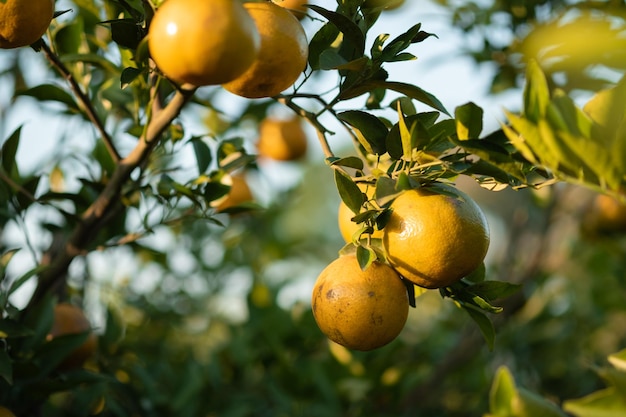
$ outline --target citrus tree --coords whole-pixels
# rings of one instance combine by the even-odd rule
[[[583,84],[577,76],[598,63],[592,47],[574,48],[556,35],[544,37],[563,47],[532,41],[532,30],[516,54],[513,46],[507,59],[523,56],[509,74],[525,74],[520,110],[506,112],[506,121],[494,132],[483,132],[483,110],[472,101],[449,110],[426,86],[391,78],[386,69],[415,59],[421,43],[437,40],[420,22],[398,29],[396,34],[376,33],[376,23],[391,9],[415,7],[401,2],[349,0],[308,3],[177,0],[38,1],[0,0],[0,46],[8,64],[3,75],[13,103],[31,99],[67,124],[43,165],[25,170],[17,156],[37,144],[24,124],[7,133],[0,150],[0,402],[17,415],[408,415],[421,406],[424,413],[444,408],[450,415],[466,415],[459,392],[449,389],[443,405],[430,399],[433,388],[450,374],[459,386],[490,384],[479,370],[481,345],[494,352],[496,329],[513,346],[515,328],[531,332],[534,327],[508,324],[530,299],[544,300],[529,291],[551,267],[540,262],[542,252],[554,238],[547,233],[565,204],[555,198],[568,182],[600,193],[614,203],[614,215],[596,213],[586,223],[590,236],[624,227],[620,200],[626,174],[625,83],[620,49],[624,6],[602,7],[594,3],[566,7],[559,2],[547,3],[555,9],[579,14],[576,28],[603,27],[602,60],[611,76]],[[490,267],[484,261],[492,240],[485,212],[459,185],[468,178],[490,194],[556,189],[552,197],[535,203],[544,230],[517,230],[508,253],[526,250],[531,256],[523,267]],[[320,162],[311,166],[315,193],[338,195],[342,243],[315,228],[315,212],[323,210],[318,194],[310,207],[296,205],[298,174],[290,174],[291,186],[269,186],[263,174],[267,165],[299,161],[310,151],[306,132],[315,134]],[[534,415],[532,406],[558,416],[563,412],[547,400],[519,393],[506,370],[498,372],[491,397],[474,393],[472,407],[492,415]],[[416,336],[427,328],[408,327],[412,308],[433,303],[433,295],[457,308],[440,324],[430,346],[417,347]],[[303,259],[316,270],[310,304],[280,305],[285,283],[266,278],[282,273],[301,274]],[[224,310],[223,300],[244,280],[247,319],[239,323]],[[141,266],[119,287],[96,282],[101,269],[114,269],[126,261]],[[446,359],[431,374],[415,363],[442,350]],[[462,311],[475,323],[460,339],[452,336]],[[101,312],[98,326],[87,323],[83,310],[91,296],[92,310]],[[32,59],[45,68],[34,82],[26,77]],[[595,251],[579,250],[581,262],[592,270]],[[529,251],[526,232],[538,232],[539,251]],[[591,94],[583,107],[574,99],[576,87]],[[616,257],[606,264],[620,273],[625,271],[617,248]],[[535,17],[534,12],[513,20],[516,31]],[[619,300],[606,300],[605,311],[618,311]],[[335,138],[345,136],[354,145],[348,151]],[[301,211],[300,219],[290,224],[286,212]],[[152,291],[139,291],[142,282],[154,282]],[[555,20],[545,24],[559,28],[572,22]],[[516,358],[537,353],[508,350]],[[573,389],[555,395],[583,395]],[[511,16],[520,17],[518,8],[508,8]],[[622,227],[605,219],[622,218]]]

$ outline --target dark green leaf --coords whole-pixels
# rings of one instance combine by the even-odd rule
[[[420,31],[421,23],[417,23],[412,27],[405,32],[394,39],[383,49],[381,55],[381,59],[385,62],[390,62],[397,61],[398,54],[399,54],[406,49],[412,44],[414,39]]]
[[[485,313],[481,311],[464,304],[461,305],[478,326],[489,348],[489,350],[493,350],[494,345],[495,341],[495,330],[492,321],[487,317]]]
[[[67,106],[69,110],[79,113],[79,109],[72,96],[64,90],[57,86],[50,84],[41,84],[26,90],[18,92],[17,95],[32,97],[40,101],[53,101],[61,103]]]
[[[8,354],[6,350],[0,347],[0,377],[6,381],[9,385],[13,385],[13,376],[12,361]]]
[[[2,145],[0,149],[0,153],[1,157],[2,167],[6,173],[10,175],[14,179],[19,179],[19,172],[15,161],[20,139],[22,125],[16,129]]]
[[[467,289],[475,294],[479,295],[489,301],[500,299],[507,297],[514,294],[520,290],[521,286],[517,284],[514,284],[502,281],[491,281],[487,280],[474,284]]]
[[[359,265],[362,270],[366,270],[377,258],[374,250],[368,247],[364,247],[363,245],[358,245],[356,251],[356,255]]]
[[[9,338],[16,338],[29,336],[33,334],[33,331],[29,328],[18,322],[7,318],[0,320],[0,339]]]
[[[332,23],[328,22],[318,30],[309,43],[309,65],[314,70],[319,70],[321,67],[320,58],[325,51],[331,49],[331,44],[333,44],[337,38],[340,32],[338,28]]]
[[[121,19],[102,22],[104,24],[110,24],[111,28],[111,33],[113,41],[122,47],[134,50],[136,49],[143,36],[141,29],[137,24],[134,19]]]
[[[532,122],[538,122],[545,115],[546,109],[550,99],[550,94],[546,78],[538,63],[533,60],[527,64],[526,79],[526,84],[524,90],[524,115]]]
[[[202,138],[194,136],[189,140],[193,146],[194,152],[196,159],[198,171],[199,174],[203,174],[207,170],[209,166],[212,161],[212,156],[211,151],[208,145],[204,142]]]
[[[361,144],[369,153],[378,154],[384,154],[386,151],[385,141],[388,131],[386,125],[378,118],[372,114],[360,111],[352,110],[340,113],[336,116],[341,120],[347,123],[354,128],[356,136]]]
[[[120,76],[121,88],[124,89],[140,76],[142,72],[138,69],[133,67],[126,67],[122,72]]]
[[[473,102],[469,102],[455,109],[456,132],[459,140],[475,139],[479,137],[483,127],[483,110]]]
[[[341,199],[352,212],[356,214],[360,212],[361,207],[365,201],[365,197],[361,190],[348,175],[337,169],[336,168],[334,176],[337,189]]]
[[[335,158],[328,161],[331,166],[334,165],[342,166],[352,168],[361,171],[364,169],[364,163],[362,159],[354,156],[342,158]]]
[[[450,115],[441,102],[433,95],[414,85],[400,82],[394,82],[382,80],[369,80],[353,87],[348,88],[340,93],[340,98],[345,100],[357,97],[370,91],[376,88],[384,88],[398,92],[421,102],[447,115]]]
[[[323,16],[331,22],[339,31],[343,33],[342,51],[341,53],[344,58],[349,61],[363,56],[365,49],[365,36],[361,29],[351,20],[347,17],[341,14],[313,5],[308,5],[309,8]]]

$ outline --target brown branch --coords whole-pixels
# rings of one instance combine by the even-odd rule
[[[292,97],[282,96],[276,97],[277,101],[285,105],[290,108],[310,123],[315,129],[323,152],[326,158],[335,157],[326,138],[326,133],[333,133],[324,126],[321,123],[318,119],[318,115],[308,111],[293,102]],[[315,96],[316,99],[321,100],[320,98]]]
[[[106,147],[114,162],[119,162],[121,157],[114,145],[112,139],[109,135],[100,119],[97,115],[93,105],[87,94],[84,93],[74,77],[69,70],[45,42],[41,39],[41,48],[47,60],[52,64],[68,83],[70,88],[79,101],[83,110],[89,119],[98,131]]]
[[[130,178],[133,171],[146,160],[158,142],[161,135],[170,124],[178,115],[183,107],[193,94],[195,89],[189,90],[179,90],[165,108],[153,117],[150,121],[145,132],[134,149],[118,163],[116,168],[102,192],[82,215],[78,224],[56,256],[51,257],[48,268],[39,275],[39,282],[30,303],[32,305],[38,303],[47,293],[56,291],[64,285],[67,269],[75,257],[82,255],[97,232],[104,227],[107,223],[104,219],[117,209],[121,208],[120,195],[122,188]]]

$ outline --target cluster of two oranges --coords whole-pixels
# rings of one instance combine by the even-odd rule
[[[363,271],[355,255],[344,255],[329,264],[320,274],[313,289],[312,306],[314,316],[319,327],[331,340],[351,349],[368,351],[385,345],[398,337],[408,318],[409,302],[406,284],[432,289],[450,286],[475,271],[482,263],[486,255],[490,239],[487,221],[481,209],[471,197],[451,185],[438,184],[404,191],[390,205],[391,214],[384,228],[372,232],[371,237],[381,239],[383,249],[386,256],[386,262],[376,261]],[[339,228],[345,240],[351,242],[360,226],[350,220],[356,215],[341,203],[339,211]],[[372,201],[372,193],[366,190],[365,195]]]
[[[234,94],[248,98],[258,98],[275,96],[293,84],[305,68],[308,57],[308,42],[303,27],[295,16],[287,9],[272,2],[248,2],[243,4],[239,1],[224,0],[199,1],[195,0],[167,0],[157,9],[149,26],[148,43],[151,56],[159,69],[172,80],[181,84],[190,84],[195,86],[220,85]]]

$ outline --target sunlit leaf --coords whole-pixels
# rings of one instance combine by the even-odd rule
[[[475,139],[479,137],[483,127],[483,109],[472,102],[470,102],[456,108],[455,111],[456,133],[459,140]]]
[[[359,188],[349,176],[341,171],[336,169],[334,173],[335,182],[341,199],[353,213],[358,214],[362,205],[365,201],[365,197]]]
[[[338,113],[338,118],[352,126],[357,137],[362,146],[371,154],[384,154],[386,151],[385,140],[388,133],[388,129],[382,121],[375,116],[366,112],[354,110]]]
[[[533,60],[528,63],[526,74],[526,82],[523,95],[524,99],[524,115],[532,122],[538,122],[545,115],[546,109],[550,99],[550,94],[546,78],[540,67],[535,60]]]

